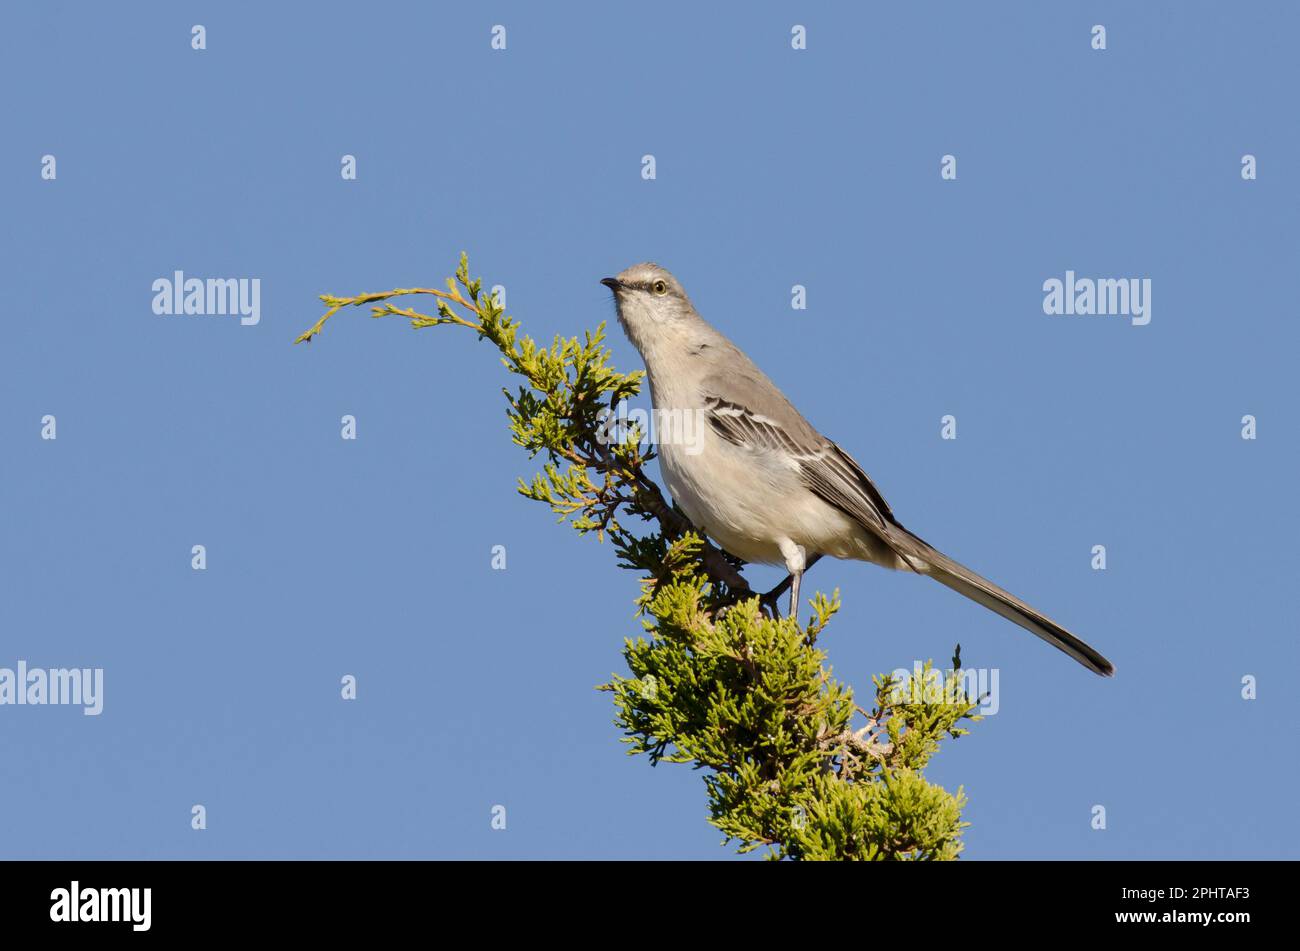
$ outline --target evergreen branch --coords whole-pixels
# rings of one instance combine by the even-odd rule
[[[555,338],[549,348],[531,339],[469,273],[465,254],[445,288],[403,288],[348,297],[321,295],[327,310],[295,343],[312,341],[341,308],[371,305],[371,317],[402,317],[417,329],[450,324],[469,329],[498,348],[503,365],[524,384],[505,393],[511,438],[532,457],[543,456],[542,470],[519,482],[519,493],[546,504],[580,533],[610,539],[621,565],[643,575],[638,607],[644,636],[624,642],[630,677],[615,676],[599,688],[612,694],[629,753],[705,768],[712,823],[743,852],[766,847],[771,857],[802,859],[952,859],[961,851],[963,792],[949,793],[920,775],[942,740],[965,735],[960,721],[979,719],[959,682],[960,649],[949,680],[929,664],[902,682],[880,675],[870,710],[856,704],[851,690],[834,679],[817,642],[840,605],[839,594],[814,596],[808,624],[776,617],[775,604],[789,579],[760,597],[745,580],[741,563],[703,538],[644,471],[653,453],[642,449],[639,431],[609,439],[604,414],[639,392],[643,373],[620,373],[610,366],[604,324],[578,338]],[[400,298],[433,297],[434,313],[418,311]],[[935,675],[944,689],[933,693]]]

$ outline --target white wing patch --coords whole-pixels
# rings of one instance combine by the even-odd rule
[[[705,411],[711,427],[723,438],[747,452],[760,453],[782,452],[795,463],[805,486],[824,501],[840,510],[886,542],[914,570],[923,570],[927,566],[906,549],[913,547],[904,543],[906,532],[894,517],[892,511],[866,473],[848,454],[832,441],[820,436],[812,443],[798,439],[771,417],[752,412],[745,407],[716,396],[705,396]]]

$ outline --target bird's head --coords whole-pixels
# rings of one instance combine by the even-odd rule
[[[602,279],[601,283],[610,288],[613,293],[619,320],[629,338],[643,355],[663,341],[684,335],[700,319],[681,285],[669,271],[653,263],[640,263],[627,268],[615,277]]]

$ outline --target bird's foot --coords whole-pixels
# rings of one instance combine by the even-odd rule
[[[781,595],[785,592],[783,588],[779,588],[773,590],[759,595],[759,605],[761,610],[772,620],[779,620],[781,616],[779,603]]]

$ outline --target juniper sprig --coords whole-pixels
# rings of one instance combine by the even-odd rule
[[[443,288],[403,288],[348,297],[321,295],[327,312],[294,342],[309,342],[344,307],[371,305],[371,317],[401,316],[417,328],[458,325],[493,343],[518,385],[504,389],[511,438],[533,458],[542,457],[540,470],[518,484],[522,495],[543,503],[580,533],[609,539],[622,567],[639,572],[644,580],[636,604],[643,631],[622,648],[629,673],[599,687],[611,693],[629,754],[705,768],[711,822],[743,852],[764,848],[773,859],[954,859],[962,849],[964,793],[930,784],[921,773],[944,739],[965,735],[962,720],[976,720],[975,703],[952,674],[956,689],[926,690],[942,673],[928,664],[904,681],[877,675],[870,707],[859,706],[851,689],[834,679],[818,640],[840,606],[839,592],[811,598],[812,616],[804,626],[769,609],[785,585],[761,595],[747,584],[741,563],[700,536],[645,472],[654,454],[635,427],[613,439],[606,417],[639,391],[644,373],[621,373],[610,366],[604,323],[578,337],[556,337],[548,347],[533,341],[469,272],[465,254]],[[422,296],[432,297],[432,314],[398,304]]]

